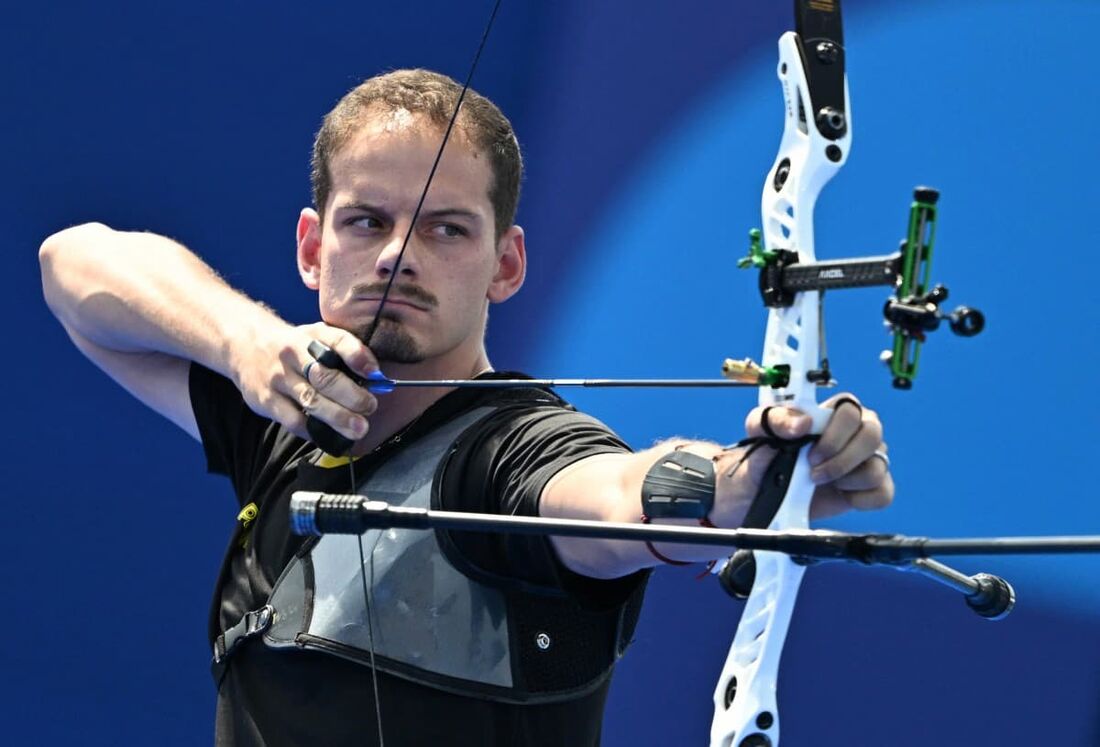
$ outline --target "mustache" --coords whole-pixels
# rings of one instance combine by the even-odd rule
[[[426,308],[432,308],[438,305],[438,301],[435,295],[417,285],[400,285],[394,284],[390,291],[388,298],[396,300],[405,300]],[[353,287],[352,292],[353,296],[365,296],[382,298],[387,285],[385,281],[358,285]]]

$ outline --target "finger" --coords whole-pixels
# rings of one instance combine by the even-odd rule
[[[745,429],[748,437],[769,437],[773,435],[786,439],[796,438],[808,433],[812,425],[812,419],[807,415],[796,409],[784,406],[756,407],[748,413],[745,423]],[[768,433],[769,428],[773,433]]]
[[[884,508],[892,503],[895,487],[891,476],[887,474],[882,484],[872,489],[847,491],[838,489],[835,485],[821,485],[815,490],[811,505],[810,516],[813,519],[825,518],[843,513],[853,509],[864,510],[874,510]]]
[[[889,475],[889,471],[884,460],[874,455],[860,464],[853,470],[829,484],[842,491],[851,491],[872,490],[881,486]]]
[[[269,404],[269,411],[272,418],[285,427],[295,435],[304,440],[310,440],[306,427],[306,417],[298,405],[293,401],[279,394]]]
[[[892,503],[894,495],[894,485],[891,474],[887,473],[884,482],[879,486],[873,489],[849,491],[843,491],[851,507],[860,510],[874,510],[884,508]]]
[[[342,372],[315,361],[307,364],[303,374],[308,385],[312,387],[330,400],[352,412],[365,416],[371,415],[377,408],[377,399],[369,390],[351,379]]]
[[[359,382],[347,376],[345,372],[324,364],[314,358],[317,352],[311,349],[319,343],[329,348],[336,357],[347,365],[352,372],[367,373],[377,370],[377,364],[372,354],[359,340],[345,330],[318,323],[301,329],[312,335],[307,344],[305,353],[308,358],[302,365],[301,371],[304,378],[328,398],[354,412],[370,416],[377,408],[377,402],[371,392]],[[367,370],[357,369],[348,362],[349,358],[354,361],[367,360]]]
[[[824,460],[817,463],[811,471],[811,479],[816,483],[820,484],[834,481],[850,473],[874,454],[876,450],[884,448],[882,426],[875,413],[865,410],[862,422],[856,432],[841,449]],[[815,456],[811,450],[810,458],[812,464]],[[824,455],[823,451],[818,455]]]
[[[816,466],[831,459],[843,450],[862,427],[864,409],[857,399],[849,394],[841,394],[827,400],[821,406],[834,410],[825,428],[809,454],[810,464]]]
[[[330,399],[313,386],[305,382],[293,387],[298,408],[305,417],[314,417],[328,425],[345,437],[354,440],[359,440],[366,435],[369,425],[366,417],[349,410],[341,404]],[[311,377],[316,377],[319,373],[311,372]],[[345,377],[341,377],[346,381],[351,382]],[[332,371],[333,375],[340,373]]]

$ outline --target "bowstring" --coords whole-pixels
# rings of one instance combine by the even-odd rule
[[[461,107],[486,44],[502,1],[496,0],[494,4],[469,70],[415,209],[409,226],[380,300],[378,308],[363,341],[368,349],[382,318],[382,313],[400,269],[401,263],[414,231],[425,200],[460,111]],[[360,564],[360,576],[362,581],[368,637],[369,654],[379,746],[384,747],[380,697],[378,686],[371,601],[364,566],[368,565],[372,587],[374,578],[374,546],[369,554],[365,553],[362,533],[358,541]],[[352,494],[356,492],[354,460],[349,458],[349,470]]]
[[[496,0],[470,68],[451,116],[432,166],[414,212],[395,263],[380,300],[379,307],[364,340],[364,344],[368,347],[380,323],[382,310],[388,298],[389,294],[399,272],[401,263],[414,231],[418,217],[421,211],[433,179],[458,116],[464,99],[486,43],[502,0]]]

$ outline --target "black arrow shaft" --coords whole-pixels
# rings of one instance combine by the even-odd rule
[[[482,379],[472,380],[467,379],[445,380],[388,380],[385,385],[397,388],[408,387],[499,388],[549,387],[634,388],[760,388],[760,384],[721,379],[588,379],[555,378],[551,379]],[[372,384],[368,379],[366,383],[368,387]]]

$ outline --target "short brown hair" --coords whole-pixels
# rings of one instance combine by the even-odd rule
[[[311,164],[312,191],[315,208],[322,215],[332,187],[330,160],[352,137],[372,107],[380,107],[389,112],[404,110],[425,116],[442,131],[446,128],[457,104],[462,87],[448,76],[422,69],[405,69],[391,72],[371,78],[349,91],[325,117],[314,142]],[[476,149],[488,155],[492,176],[488,197],[494,210],[495,230],[497,239],[513,224],[518,203],[522,176],[522,157],[511,124],[495,104],[470,88],[466,93],[456,125]]]

